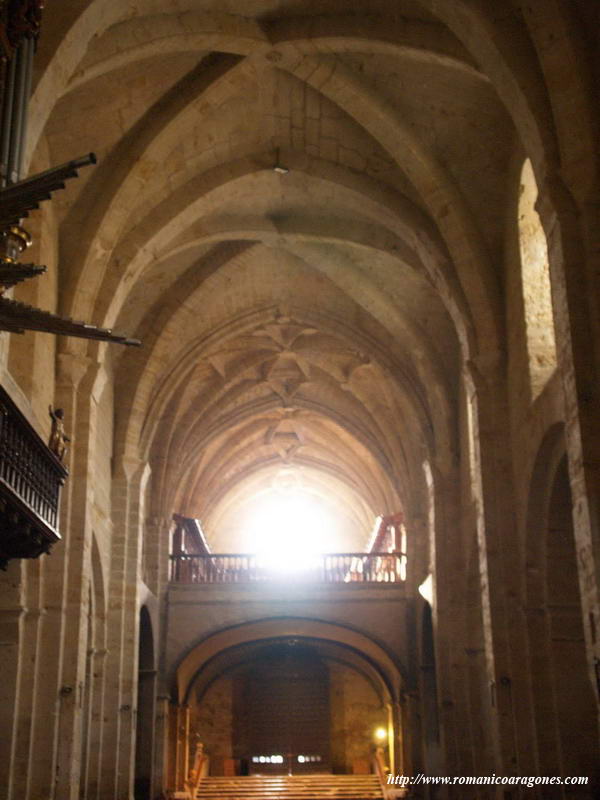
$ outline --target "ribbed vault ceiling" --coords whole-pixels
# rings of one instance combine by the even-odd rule
[[[483,340],[492,341],[498,332],[496,253],[500,246],[511,123],[476,60],[425,1],[291,2],[140,1],[132,5],[100,0],[70,3],[64,15],[50,10],[38,62],[47,69],[34,91],[32,128],[41,138],[33,162],[59,163],[90,149],[98,154],[100,165],[71,184],[54,206],[61,237],[62,312],[121,329],[144,340],[137,352],[97,351],[117,377],[115,454],[151,460],[153,513],[166,516],[174,511],[202,518],[214,549],[236,549],[236,510],[288,470],[345,518],[348,549],[364,546],[374,515],[400,510],[422,515],[424,460],[435,460],[440,467],[454,459],[459,363]],[[84,344],[70,341],[65,348],[83,352]]]

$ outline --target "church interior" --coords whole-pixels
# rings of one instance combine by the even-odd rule
[[[0,14],[0,796],[8,800],[194,800],[466,798],[492,800],[600,797],[600,3],[595,0],[66,0],[2,0]]]

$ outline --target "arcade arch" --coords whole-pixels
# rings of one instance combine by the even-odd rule
[[[290,654],[301,650],[319,661],[337,685],[349,680],[367,697],[371,697],[372,716],[377,725],[366,728],[352,747],[337,757],[342,759],[344,769],[352,769],[346,758],[358,747],[367,764],[371,758],[374,728],[383,726],[387,732],[387,753],[393,768],[400,770],[410,757],[402,715],[402,701],[405,684],[398,658],[367,635],[351,628],[321,620],[293,617],[279,617],[248,622],[212,633],[190,648],[185,656],[173,659],[171,670],[172,677],[172,698],[177,709],[184,709],[186,737],[171,743],[172,758],[177,766],[172,765],[172,771],[178,771],[180,781],[190,763],[182,764],[190,747],[188,737],[194,729],[190,725],[190,705],[198,734],[202,737],[202,702],[212,685],[218,684],[229,697],[221,698],[226,706],[232,702],[231,685],[225,690],[219,680],[228,674],[259,661],[273,648]],[[339,697],[332,710],[332,720],[352,711]],[[238,749],[236,757],[248,757]],[[229,735],[233,736],[233,729],[229,721]],[[342,741],[347,734],[338,730]]]

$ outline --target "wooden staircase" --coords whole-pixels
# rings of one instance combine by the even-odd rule
[[[383,796],[380,784],[376,775],[351,775],[309,774],[311,775],[273,776],[208,777],[201,780],[196,793],[196,800],[382,800]]]

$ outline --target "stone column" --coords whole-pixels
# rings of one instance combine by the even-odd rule
[[[399,702],[393,701],[387,704],[388,718],[388,728],[393,731],[393,736],[392,747],[390,747],[390,770],[392,774],[404,774],[407,767],[407,755],[405,751],[405,743],[404,728],[406,721],[404,718],[402,704]]]
[[[94,677],[93,693],[91,699],[91,721],[89,739],[89,754],[87,784],[85,788],[85,797],[89,800],[93,800],[98,796],[101,760],[101,755],[104,742],[104,699],[105,683],[106,661],[108,653],[107,649],[95,649],[92,655],[92,670]]]
[[[438,709],[440,730],[440,745],[444,755],[445,769],[449,775],[461,774],[466,768],[463,750],[468,737],[468,730],[461,729],[457,716],[457,701],[454,669],[455,651],[464,596],[457,584],[457,579],[462,573],[464,556],[461,545],[461,521],[459,509],[460,479],[459,475],[432,465],[426,472],[429,485],[430,503],[428,530],[430,557],[429,571],[433,578],[432,617],[434,641]],[[421,645],[422,629],[415,632]],[[421,720],[422,736],[425,722]],[[421,663],[416,666],[420,671]]]
[[[63,540],[54,547],[51,556],[42,557],[42,587],[41,604],[44,609],[35,666],[37,673],[34,708],[35,713],[29,769],[29,796],[33,798],[58,796],[62,798],[77,797],[79,789],[79,710],[76,700],[84,679],[89,575],[89,521],[87,515],[87,498],[93,466],[90,462],[91,388],[96,377],[98,365],[85,355],[64,353],[59,355],[55,405],[64,409],[68,432],[74,441],[66,462],[70,473],[62,493],[60,527]]]
[[[469,437],[471,482],[477,534],[478,564],[482,603],[483,639],[494,745],[496,773],[505,775],[530,774],[535,771],[534,730],[530,690],[524,655],[527,651],[527,634],[520,566],[522,562],[522,549],[517,535],[511,457],[506,434],[510,424],[503,377],[503,361],[491,354],[470,364],[465,379]]]
[[[166,640],[164,634],[167,603],[169,538],[171,519],[154,514],[150,520],[150,525],[147,535],[157,538],[153,553],[149,552],[149,578],[152,584],[150,588],[156,592],[162,610],[155,640],[156,644],[159,670],[158,677],[159,688],[156,705],[155,754],[154,777],[155,793],[175,788],[175,763],[174,740],[176,726],[172,718],[171,698],[167,690],[167,677],[165,673],[165,658]]]
[[[112,502],[114,526],[111,550],[111,568],[107,625],[107,644],[109,652],[107,664],[107,678],[105,699],[106,719],[105,742],[102,767],[101,798],[108,800],[127,800],[132,792],[135,768],[135,709],[137,701],[137,679],[139,624],[139,582],[141,578],[141,553],[144,487],[147,476],[145,465],[136,457],[120,459],[116,467],[112,490]]]
[[[23,564],[19,561],[11,561],[0,582],[0,670],[2,677],[0,684],[0,699],[3,721],[0,727],[0,796],[12,799],[12,778],[14,763],[16,738],[17,710],[20,693],[20,676],[24,668],[20,655],[22,620],[24,611],[21,582]]]
[[[156,700],[155,736],[153,782],[153,795],[160,795],[161,792],[166,793],[167,789],[172,788],[174,784],[169,782],[168,767],[170,760],[170,731],[169,727],[170,711],[170,697],[164,693],[159,693]]]
[[[176,767],[176,787],[179,792],[185,790],[185,781],[189,772],[189,744],[190,722],[190,709],[188,705],[184,704],[177,707],[177,744]]]
[[[99,373],[99,363],[81,355],[62,354],[59,359],[56,393],[56,404],[65,409],[65,419],[69,421],[73,445],[69,466],[70,472],[61,522],[65,536],[64,551],[66,558],[65,583],[63,591],[63,654],[58,695],[58,729],[56,783],[56,797],[62,799],[79,800],[81,765],[82,703],[88,642],[88,623],[91,559],[92,519],[95,473],[95,448],[97,417],[94,390]],[[49,568],[54,568],[53,559],[49,559]],[[49,591],[55,592],[57,587],[49,585]]]
[[[28,790],[32,731],[35,717],[35,693],[37,681],[41,679],[39,671],[27,668],[28,663],[34,663],[38,647],[42,618],[44,613],[35,597],[37,590],[31,591],[31,583],[39,583],[30,574],[28,578],[28,606],[22,617],[21,640],[21,659],[23,666],[20,682],[19,701],[15,716],[16,725],[15,736],[15,754],[13,772],[13,786],[16,797],[29,796]],[[39,574],[39,561],[31,561],[24,564],[26,572]]]
[[[169,557],[169,545],[168,538],[172,520],[159,515],[154,514],[146,518],[144,539],[147,543],[145,551],[145,582],[156,597],[160,597],[162,590],[168,581]]]
[[[154,779],[153,771],[154,765],[157,671],[153,669],[144,669],[139,671],[138,678],[136,729],[135,770],[135,787],[139,787],[145,797],[153,796],[151,789]]]
[[[168,768],[167,783],[169,789],[175,790],[177,786],[178,762],[179,715],[179,706],[171,702],[168,707]]]
[[[407,691],[402,694],[400,703],[401,717],[404,726],[402,743],[403,759],[402,774],[410,776],[423,771],[423,766],[421,742],[421,722],[419,710],[419,697],[417,691]]]

